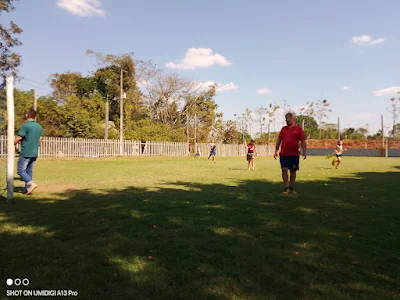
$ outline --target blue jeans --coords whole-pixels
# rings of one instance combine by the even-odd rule
[[[26,183],[25,188],[27,191],[33,180],[33,167],[35,163],[37,158],[35,157],[19,157],[18,162],[18,168],[17,172],[25,183]]]

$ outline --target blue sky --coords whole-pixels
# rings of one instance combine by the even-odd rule
[[[1,17],[6,21],[13,19],[24,31],[21,40],[24,45],[18,49],[24,59],[19,75],[38,82],[46,82],[50,74],[57,72],[76,71],[88,74],[95,69],[94,60],[84,54],[87,49],[114,54],[134,52],[137,59],[152,59],[158,66],[196,80],[217,82],[223,90],[218,92],[216,100],[226,119],[233,119],[233,114],[241,114],[247,107],[251,109],[274,102],[280,106],[284,98],[292,108],[298,108],[307,102],[325,98],[332,104],[328,122],[335,122],[339,116],[343,127],[359,127],[368,123],[371,131],[376,131],[380,125],[380,115],[384,114],[387,126],[391,123],[390,115],[387,110],[390,98],[400,91],[398,52],[400,48],[400,35],[398,20],[399,0],[374,1],[370,0],[337,1],[304,0],[261,1],[211,0],[196,1],[182,0],[159,1],[107,0],[22,0],[16,3],[17,11]],[[29,85],[19,84],[20,88],[31,89]],[[268,93],[260,94],[261,89]]]

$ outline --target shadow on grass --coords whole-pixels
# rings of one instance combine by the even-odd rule
[[[146,189],[132,187],[121,190],[100,191],[96,193],[86,190],[73,190],[57,194],[57,200],[35,196],[18,198],[15,205],[0,203],[0,277],[3,287],[7,278],[30,278],[30,289],[70,289],[79,291],[80,299],[328,299],[390,299],[399,293],[400,255],[397,238],[400,231],[399,172],[384,173],[359,173],[353,178],[336,178],[329,181],[302,182],[297,185],[301,196],[295,198],[281,197],[281,183],[254,180],[239,181],[235,188],[226,185],[183,182],[168,183],[169,187]]]

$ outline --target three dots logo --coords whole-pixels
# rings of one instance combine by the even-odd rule
[[[8,278],[6,281],[7,286],[24,286],[28,286],[30,282],[29,279],[25,278],[24,279],[16,278],[14,279]]]

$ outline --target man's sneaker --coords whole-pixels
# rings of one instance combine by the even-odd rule
[[[35,183],[32,183],[29,187],[27,191],[27,195],[30,195],[33,191],[34,190],[38,187]]]
[[[284,192],[282,192],[282,194],[287,196],[291,195],[291,190],[287,188],[286,187]]]

